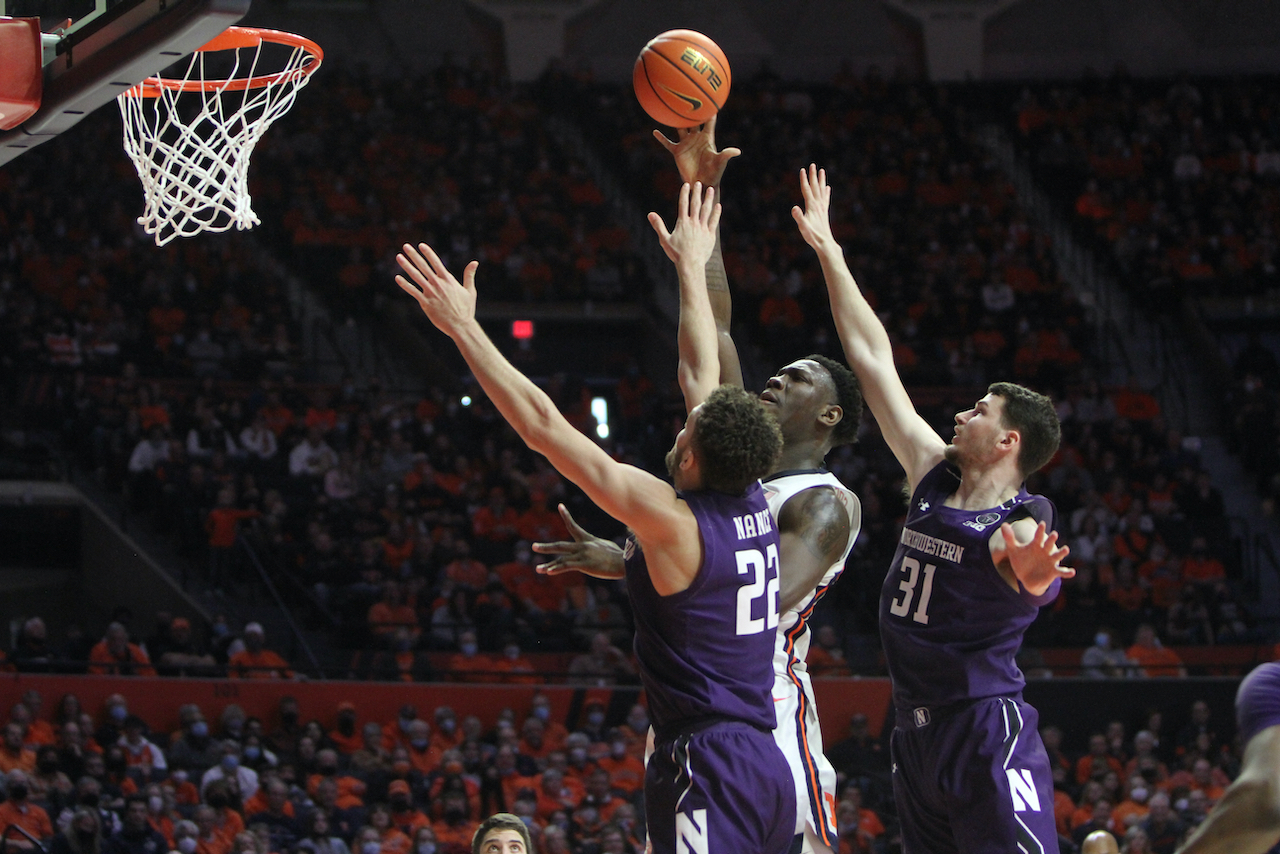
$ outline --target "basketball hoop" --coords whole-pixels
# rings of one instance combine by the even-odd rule
[[[124,146],[141,179],[145,194],[145,209],[138,221],[161,247],[175,237],[250,228],[260,222],[253,212],[246,179],[252,150],[269,126],[292,107],[297,94],[323,60],[323,51],[307,38],[267,29],[232,27],[193,53],[183,78],[150,77],[117,96],[124,122]],[[259,74],[264,44],[280,45],[291,50],[282,71]],[[207,55],[217,53],[222,65]]]

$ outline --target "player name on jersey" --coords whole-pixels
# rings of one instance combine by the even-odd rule
[[[904,526],[900,540],[901,544],[906,546],[957,564],[962,561],[965,547],[918,532]]]
[[[753,538],[757,536],[769,533],[773,530],[773,520],[769,511],[766,509],[750,514],[732,517],[738,540]]]

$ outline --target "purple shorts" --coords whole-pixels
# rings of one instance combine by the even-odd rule
[[[1038,714],[1030,705],[1008,697],[993,697],[939,710],[923,709],[900,710],[891,740],[894,794],[901,823],[904,854],[1058,854],[1051,767],[1038,733]]]
[[[771,733],[740,722],[722,722],[696,732],[657,742],[647,765],[644,791],[648,836],[655,854],[674,854],[678,851],[702,854],[787,854],[793,840],[796,816],[795,784],[788,764]]]

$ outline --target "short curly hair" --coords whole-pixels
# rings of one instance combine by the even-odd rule
[[[485,836],[492,830],[514,830],[521,836],[526,851],[532,852],[529,830],[521,818],[511,813],[499,812],[485,819],[479,826],[473,836],[471,847],[472,854],[479,854]]]
[[[765,409],[756,396],[737,386],[721,385],[702,403],[691,443],[697,455],[703,476],[703,488],[735,495],[742,495],[750,484],[769,473],[781,453],[783,440],[777,421]]]
[[[863,413],[864,402],[859,381],[852,371],[845,365],[831,358],[818,354],[813,354],[804,358],[815,362],[823,367],[830,377],[836,392],[836,402],[843,410],[842,420],[834,428],[832,436],[832,447],[856,443]]]

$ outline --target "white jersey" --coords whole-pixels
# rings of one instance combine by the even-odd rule
[[[775,640],[773,697],[777,716],[775,738],[791,766],[796,783],[798,810],[796,832],[805,834],[805,850],[836,849],[835,793],[836,781],[834,770],[823,754],[822,740],[811,683],[806,664],[811,637],[808,621],[817,603],[839,576],[860,531],[861,511],[859,498],[831,473],[819,470],[784,471],[762,480],[770,513],[776,518],[787,501],[799,492],[816,487],[830,487],[839,496],[849,517],[850,534],[842,554],[827,570],[816,587],[802,598],[798,604],[780,616]]]

